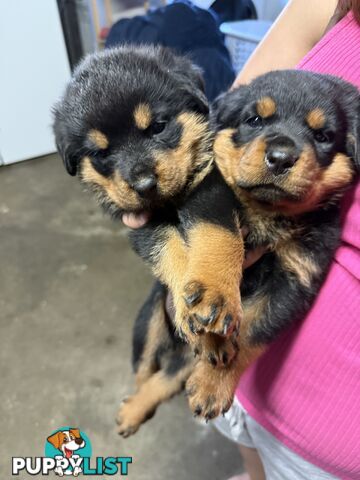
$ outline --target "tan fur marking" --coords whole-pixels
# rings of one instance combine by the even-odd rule
[[[314,129],[315,130],[323,128],[325,124],[326,120],[325,112],[321,109],[319,108],[313,109],[315,110],[310,111],[306,117],[306,121],[310,128]]]
[[[100,200],[103,201],[104,194],[110,200],[116,204],[116,205],[125,210],[129,210],[140,207],[140,201],[138,195],[128,185],[122,178],[117,171],[113,177],[107,178],[98,173],[91,164],[89,157],[84,157],[81,164],[81,178],[83,182],[93,187]]]
[[[281,245],[276,248],[276,252],[281,262],[284,269],[295,274],[301,284],[308,288],[310,287],[314,278],[319,275],[319,267],[303,252],[301,252],[300,248],[292,243],[289,244]]]
[[[183,305],[182,292],[184,278],[188,265],[188,249],[185,244],[178,231],[174,228],[169,228],[166,238],[162,245],[157,246],[159,250],[152,252],[156,259],[153,269],[154,275],[162,281],[171,291],[173,295],[173,302],[175,309],[175,311]],[[177,323],[177,316],[175,316],[174,323],[177,328],[181,328],[181,323]]]
[[[298,188],[302,185],[303,195],[303,201],[298,204],[286,204],[286,201],[282,206],[284,213],[296,214],[312,210],[320,206],[332,195],[336,194],[337,192],[341,193],[343,189],[350,185],[354,176],[354,170],[352,160],[343,153],[336,154],[331,164],[327,167],[321,168],[315,160],[309,160],[300,163],[299,168],[292,173],[293,178],[290,177],[289,182],[298,183]]]
[[[135,108],[134,113],[134,118],[136,126],[141,130],[145,130],[150,126],[152,119],[151,111],[149,106],[145,104],[140,104]]]
[[[268,118],[274,115],[276,111],[276,104],[274,100],[270,97],[267,96],[262,98],[258,101],[256,105],[257,113],[263,118]]]
[[[259,205],[245,189],[238,187],[239,183],[251,186],[258,184],[269,184],[275,181],[268,170],[264,161],[266,145],[262,137],[256,138],[253,142],[237,147],[232,140],[232,136],[235,130],[231,129],[225,129],[217,134],[214,144],[215,161],[225,180],[234,191],[240,200],[250,205],[254,208],[261,209],[273,214],[277,211],[287,215],[293,215],[312,210],[320,206],[330,195],[334,194],[351,183],[354,173],[351,159],[343,154],[336,154],[331,164],[327,167],[322,167],[318,164],[314,150],[309,146],[305,147],[300,157],[287,175],[277,179],[275,183],[286,192],[297,197],[297,201],[279,201],[274,205],[267,206]]]
[[[242,267],[241,267],[244,254],[244,247],[242,238],[240,233],[234,233],[227,229],[217,225],[203,222],[196,225],[188,231],[189,253],[189,264],[186,276],[196,278],[204,281],[206,285],[210,285],[227,287],[235,282],[239,287],[241,278]]]
[[[93,129],[89,131],[88,135],[88,139],[95,144],[98,148],[103,150],[107,149],[109,145],[109,141],[105,134],[95,129]]]
[[[215,305],[218,313],[217,319],[205,327],[205,331],[216,333],[223,331],[225,318],[229,313],[232,317],[230,326],[235,327],[240,320],[242,314],[239,288],[242,276],[242,265],[244,254],[243,240],[240,232],[234,233],[223,227],[208,223],[202,222],[197,224],[188,232],[189,258],[188,266],[184,279],[184,291],[181,296],[191,295],[193,287],[195,292],[200,286],[203,291],[202,300],[190,308],[186,306],[183,299],[179,305],[175,305],[176,315],[176,323],[188,334],[187,320],[189,315],[197,315],[204,318],[208,317]]]
[[[265,156],[266,144],[262,137],[258,137],[251,143],[245,144],[240,147],[236,147],[231,137],[235,131],[234,129],[224,129],[216,137],[214,144],[215,161],[225,180],[236,192],[238,189],[237,185],[239,181],[246,183],[253,184],[263,182],[264,176],[268,175],[264,160]]]
[[[207,165],[187,186],[187,192],[196,187],[209,172],[212,167],[211,134],[209,130],[208,122],[204,120],[202,116],[190,113],[183,113],[178,116],[177,120],[183,127],[182,137],[177,148],[155,153],[156,165],[156,171],[158,178],[158,188],[163,195],[175,194],[181,191],[189,180],[189,177],[195,169],[202,165]]]
[[[330,165],[322,172],[321,179],[321,185],[323,189],[327,192],[329,192],[343,188],[347,186],[351,183],[353,179],[355,174],[352,160],[347,156],[339,152],[335,157]]]

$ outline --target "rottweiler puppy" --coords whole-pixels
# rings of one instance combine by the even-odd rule
[[[206,176],[216,199],[218,185],[226,185],[214,168],[211,131],[209,127],[209,106],[203,91],[204,86],[200,72],[188,59],[174,55],[166,49],[158,47],[122,47],[88,56],[77,68],[63,96],[54,109],[54,129],[57,146],[69,175],[78,176],[83,184],[93,191],[100,204],[116,219],[126,212],[152,211],[152,218],[148,225],[130,234],[131,241],[136,251],[151,265],[159,281],[139,314],[134,331],[134,363],[138,393],[124,404],[119,415],[119,431],[125,436],[134,432],[162,401],[181,390],[193,365],[193,354],[184,341],[189,326],[186,311],[177,324],[182,341],[164,313],[165,285],[173,292],[175,305],[181,305],[187,269],[187,250],[191,241],[196,249],[205,244],[202,229],[194,240],[188,234],[196,230],[198,214],[207,214],[207,209],[200,209],[193,215],[192,211],[197,209],[198,190]],[[236,298],[233,309],[240,308],[239,277],[241,270],[242,241],[238,229],[229,246],[237,251],[229,251],[229,258],[239,255],[240,260],[230,267],[237,271],[232,282],[232,296]],[[205,343],[201,350],[206,358],[211,348],[215,350],[212,359],[220,355],[223,361],[230,361],[236,351],[233,343],[223,351],[216,349],[217,343],[214,337],[205,342],[203,338],[192,334],[193,344]],[[240,316],[236,311],[233,317],[223,314],[217,323],[220,331],[227,334],[234,331]],[[217,221],[234,223],[226,198],[213,208]],[[220,236],[229,237],[229,230],[216,228],[216,233]],[[231,190],[226,186],[226,194],[235,205],[236,200]]]
[[[218,99],[214,106],[214,126],[216,133],[214,148],[216,165],[238,199],[238,213],[241,225],[247,227],[249,233],[246,239],[246,246],[251,249],[261,245],[269,247],[269,252],[244,273],[241,285],[242,308],[243,312],[238,339],[239,353],[231,364],[221,369],[215,369],[205,362],[198,363],[187,383],[190,405],[195,413],[210,418],[219,414],[230,402],[241,374],[287,326],[304,317],[323,281],[339,241],[339,202],[344,192],[351,184],[359,167],[360,109],[360,97],[357,88],[336,78],[302,71],[280,71],[266,74]],[[200,301],[203,286],[199,284],[195,303]]]

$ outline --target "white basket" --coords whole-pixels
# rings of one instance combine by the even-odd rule
[[[244,20],[246,21],[230,22],[223,23],[220,27],[221,32],[225,35],[225,44],[229,51],[232,62],[235,72],[239,72],[242,68],[261,40],[265,35],[273,23],[269,21],[257,20]]]

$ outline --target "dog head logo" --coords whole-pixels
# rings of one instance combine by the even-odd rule
[[[57,449],[62,453],[64,457],[69,459],[73,456],[75,451],[85,447],[86,442],[82,437],[79,429],[71,429],[59,431],[48,437],[47,440],[49,442]]]
[[[55,458],[56,464],[55,473],[60,476],[67,475],[77,476],[83,472],[83,457],[91,457],[91,447],[90,442],[87,436],[77,428],[67,427],[63,427],[51,434],[47,439],[45,450],[45,456]]]

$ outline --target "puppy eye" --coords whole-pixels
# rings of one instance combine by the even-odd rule
[[[255,117],[251,117],[246,120],[246,124],[253,128],[258,128],[262,126],[263,124],[263,119],[259,116],[253,116]]]
[[[167,124],[167,122],[163,121],[158,121],[160,122],[155,122],[151,124],[148,130],[151,135],[157,135],[164,131],[165,128]]]
[[[314,132],[314,137],[315,139],[318,143],[322,143],[331,142],[333,138],[333,133],[331,132],[325,132],[321,130],[318,130]]]
[[[64,438],[63,443],[68,443],[68,439],[66,438]]]
[[[103,150],[91,150],[93,151],[89,151],[88,155],[92,158],[101,160],[105,158],[106,157],[108,152],[107,152]]]

